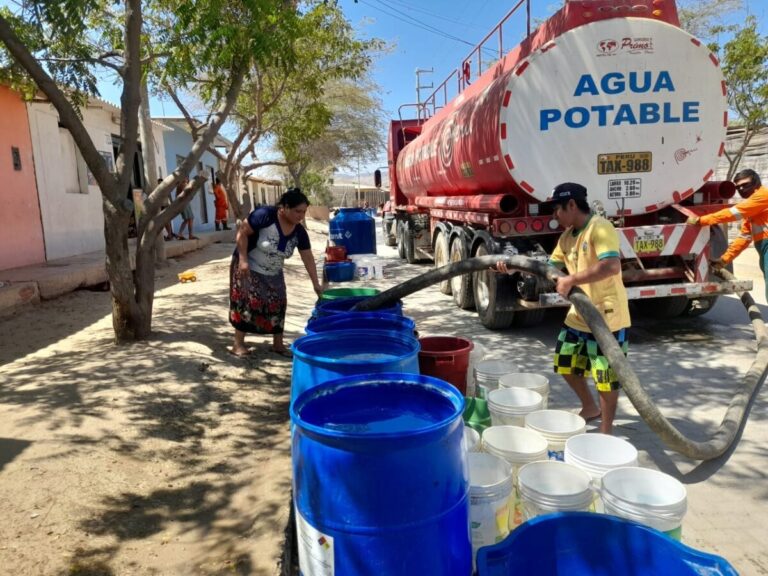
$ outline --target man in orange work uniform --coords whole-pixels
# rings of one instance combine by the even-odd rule
[[[215,197],[214,203],[215,209],[215,230],[230,230],[227,223],[227,216],[228,204],[226,194],[220,179],[216,177],[213,193]]]
[[[763,187],[759,176],[753,169],[744,169],[737,173],[734,180],[737,190],[745,200],[717,212],[699,217],[689,217],[687,221],[689,225],[709,226],[738,220],[742,220],[740,233],[730,244],[724,254],[718,259],[712,262],[713,267],[718,268],[724,267],[734,259],[753,241],[759,254],[760,267],[766,279],[766,299],[768,296],[768,188]]]

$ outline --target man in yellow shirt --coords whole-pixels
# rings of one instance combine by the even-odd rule
[[[730,263],[753,241],[759,254],[760,268],[766,278],[766,298],[768,299],[768,189],[762,186],[760,176],[753,169],[743,169],[735,175],[734,182],[739,193],[745,200],[733,206],[728,207],[714,213],[698,217],[691,217],[686,221],[690,225],[708,226],[740,220],[741,226],[739,235],[732,241],[723,255],[711,264],[716,268],[720,268]]]
[[[550,264],[566,270],[568,274],[557,279],[556,291],[565,298],[574,286],[580,286],[602,315],[626,355],[628,348],[627,328],[631,325],[627,295],[621,277],[621,266],[618,234],[612,224],[602,217],[592,214],[587,199],[587,189],[578,183],[564,183],[557,186],[547,204],[554,204],[554,217],[565,230],[562,234],[550,258]],[[611,434],[617,405],[620,384],[588,326],[572,305],[558,337],[554,359],[554,371],[562,375],[581,401],[582,407],[580,415],[589,421],[601,418],[600,432]],[[586,374],[591,375],[598,389],[599,407],[587,386]],[[496,269],[502,272],[508,271],[500,262]]]

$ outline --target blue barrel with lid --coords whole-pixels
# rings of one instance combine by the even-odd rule
[[[436,378],[407,374],[387,373],[344,378],[320,385],[300,395],[291,407],[291,418],[295,427],[292,446],[293,490],[295,498],[300,571],[303,575],[332,574],[336,576],[468,576],[472,570],[469,518],[469,480],[462,421],[463,398],[452,386]]]
[[[362,301],[371,298],[367,296],[360,297],[342,298],[319,303],[315,310],[315,314],[317,318],[322,318],[342,313],[362,313],[351,309]],[[375,310],[369,310],[364,312],[375,312],[391,314],[402,316],[402,301],[397,302]]]
[[[362,208],[341,208],[339,212],[329,223],[330,239],[335,245],[346,247],[347,255],[356,254],[376,254],[376,247],[375,220]]]
[[[346,376],[391,372],[419,374],[418,354],[420,349],[420,343],[412,334],[408,335],[401,332],[372,330],[339,330],[328,332],[323,332],[298,338],[292,344],[293,358],[291,388],[291,402],[304,391],[331,380]]]
[[[385,313],[373,312],[348,312],[329,316],[309,322],[305,330],[307,334],[353,329],[378,330],[401,332],[410,336],[414,336],[415,324],[414,320],[408,317]]]

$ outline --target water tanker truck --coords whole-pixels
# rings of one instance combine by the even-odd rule
[[[593,211],[613,220],[620,237],[623,278],[635,314],[666,317],[705,314],[719,295],[752,287],[750,281],[719,282],[711,275],[708,260],[722,254],[728,241],[722,228],[685,226],[686,216],[718,210],[736,192],[732,183],[711,181],[723,152],[728,118],[725,82],[717,59],[703,43],[681,29],[673,0],[569,0],[557,13],[531,32],[514,49],[504,52],[502,33],[522,0],[424,102],[400,106],[399,117],[390,123],[388,150],[391,189],[383,220],[386,241],[411,263],[432,258],[436,267],[477,255],[504,253],[547,259],[562,230],[544,204],[557,184],[571,180],[586,185]],[[536,324],[548,307],[567,305],[545,281],[520,273],[509,276],[488,271],[453,278],[439,286],[461,309],[475,308],[484,326],[495,329]],[[489,56],[489,44],[498,45],[497,54]]]

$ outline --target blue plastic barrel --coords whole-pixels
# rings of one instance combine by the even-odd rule
[[[385,313],[373,312],[346,312],[332,315],[309,322],[305,330],[307,334],[313,334],[332,331],[355,329],[392,331],[399,332],[408,335],[414,335],[415,321],[408,317]]]
[[[293,358],[291,392],[291,402],[303,392],[325,382],[347,376],[371,373],[396,372],[419,374],[418,353],[420,349],[419,341],[413,336],[391,331],[351,330],[342,330],[308,335],[297,339],[292,343]]]
[[[503,542],[479,549],[477,561],[478,576],[508,576],[512,574],[535,574],[539,576],[601,576],[611,574],[695,576],[705,574],[709,576],[738,576],[732,566],[721,557],[701,552],[682,544],[659,531],[618,517],[581,512],[564,512],[536,517],[517,528]]]
[[[391,373],[344,378],[321,385],[300,395],[290,410],[295,429],[292,446],[293,492],[295,497],[300,570],[302,574],[333,574],[337,576],[469,576],[472,569],[469,523],[469,483],[466,454],[462,446],[464,428],[461,419],[464,399],[451,385],[431,377]]]
[[[346,247],[348,255],[355,254],[376,254],[376,246],[375,221],[363,208],[341,208],[339,212],[329,223],[330,231],[330,240],[337,246],[342,245]]]
[[[371,297],[364,296],[362,297],[357,297],[338,299],[322,302],[317,306],[315,310],[317,318],[321,318],[341,313],[350,312],[352,308],[360,302]],[[391,314],[402,316],[402,301],[397,301],[396,303],[376,310],[376,312]]]

